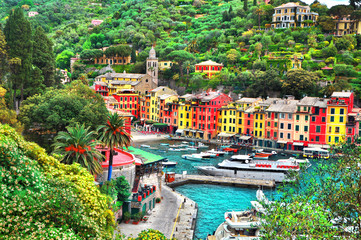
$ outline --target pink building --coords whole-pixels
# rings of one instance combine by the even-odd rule
[[[102,22],[103,24],[103,20],[92,20],[91,23],[92,25],[97,26],[101,24]]]
[[[29,12],[28,13],[28,17],[33,17],[39,14],[39,13],[35,11],[31,11]]]

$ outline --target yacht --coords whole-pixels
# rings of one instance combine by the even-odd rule
[[[225,160],[217,165],[215,166],[195,166],[199,171],[207,175],[216,176],[220,176],[240,178],[251,179],[265,180],[269,180],[277,182],[282,182],[285,180],[289,181],[293,179],[286,178],[291,171],[299,172],[301,163],[295,159],[284,159],[276,161],[261,160],[259,161],[240,157],[237,159]],[[306,167],[310,166],[309,162]]]
[[[204,144],[201,142],[198,143],[198,148],[208,148],[209,146]]]
[[[190,160],[198,160],[209,159],[210,157],[210,155],[194,154],[184,154],[186,155],[182,155],[182,158]]]
[[[198,153],[203,156],[208,156],[212,158],[213,158],[217,156],[215,153],[207,152],[200,152],[202,153]]]
[[[206,152],[211,153],[218,155],[216,156],[224,156],[225,154],[229,154],[227,152],[223,151],[218,151],[214,149],[212,149]]]

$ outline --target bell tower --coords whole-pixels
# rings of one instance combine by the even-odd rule
[[[149,56],[146,61],[146,73],[151,76],[154,83],[158,86],[158,58],[156,57],[156,53],[154,47],[152,47],[149,53]]]

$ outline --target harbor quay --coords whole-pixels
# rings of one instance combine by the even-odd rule
[[[275,181],[254,179],[233,178],[229,177],[219,176],[192,175],[188,175],[176,174],[175,177],[175,181],[171,182],[172,183],[167,183],[168,186],[174,188],[186,184],[207,184],[222,185],[240,187],[245,187],[256,188],[260,187],[269,188],[273,188],[276,186]]]

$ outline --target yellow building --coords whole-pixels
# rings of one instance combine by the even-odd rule
[[[318,18],[318,13],[311,12],[309,6],[302,6],[297,2],[290,2],[274,8],[275,12],[273,15],[272,28],[280,28],[299,27],[304,28],[302,27],[307,27],[314,26]]]
[[[150,102],[150,120],[152,120],[156,122],[158,122],[160,118],[160,99],[164,100],[164,104],[169,103],[167,102],[172,102],[178,98],[177,92],[169,88],[164,86],[160,86],[150,91],[150,97],[151,95]]]
[[[169,69],[173,66],[173,62],[171,61],[159,61],[159,70],[163,71],[167,69]]]
[[[329,144],[334,144],[343,141],[346,135],[347,108],[348,106],[339,102],[334,102],[334,103],[330,101],[328,104],[327,109],[327,113],[326,134],[326,143]]]
[[[187,94],[180,97],[179,96],[178,117],[178,129],[183,129],[185,130],[184,133],[186,136],[191,136],[192,134],[192,132],[190,132],[190,129],[192,125],[192,118],[193,114],[191,105],[193,96],[192,94]]]
[[[253,110],[254,121],[254,127],[253,136],[256,138],[261,139],[265,138],[265,114],[264,109],[260,106],[255,106]]]
[[[361,34],[361,21],[351,20],[349,15],[348,17],[343,17],[343,18],[339,20],[334,17],[335,21],[335,34],[336,36],[340,36],[350,34]]]
[[[245,97],[236,101],[235,103],[237,107],[236,122],[237,134],[243,135],[241,134],[247,134],[247,130],[245,129],[249,129],[251,126],[250,127],[251,123],[250,121],[248,125],[248,112],[246,116],[245,113],[245,111],[250,108],[257,105],[263,99],[259,98],[249,98]]]
[[[226,106],[221,107],[218,112],[218,125],[217,132],[219,137],[229,137],[233,136],[238,133],[237,124],[236,119],[237,121],[237,109],[235,103],[231,103]]]
[[[195,72],[200,73],[205,73],[207,78],[209,79],[214,75],[222,70],[223,66],[223,64],[217,63],[213,61],[210,60],[196,64],[195,65]]]

